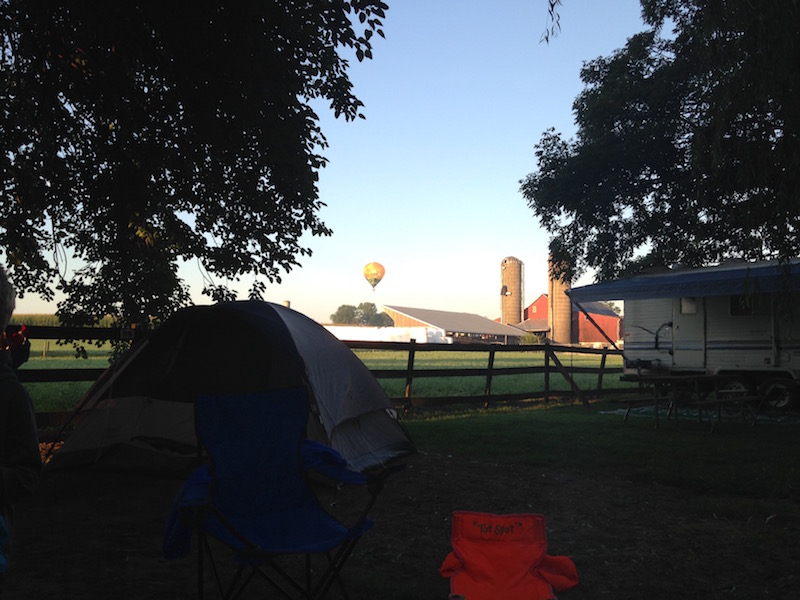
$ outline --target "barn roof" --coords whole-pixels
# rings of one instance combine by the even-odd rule
[[[516,325],[516,327],[523,329],[527,332],[543,333],[549,331],[549,325],[547,319],[527,319]]]
[[[588,301],[580,304],[581,307],[587,312],[591,314],[615,317],[619,318],[619,315],[610,307],[602,302],[596,301]],[[573,311],[580,310],[575,302],[573,302],[572,307]]]
[[[800,258],[782,263],[775,261],[749,262],[733,262],[711,267],[673,269],[662,273],[642,275],[573,288],[567,291],[572,301],[580,303],[599,300],[630,300],[655,298],[721,296],[784,291],[800,292]]]
[[[525,331],[515,327],[499,323],[476,314],[396,306],[385,306],[383,307],[392,317],[392,312],[409,317],[418,321],[422,324],[441,329],[448,333],[456,333],[499,336],[520,337],[524,335]]]

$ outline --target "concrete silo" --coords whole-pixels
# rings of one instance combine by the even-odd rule
[[[553,263],[548,261],[548,324],[550,331],[550,338],[553,343],[560,344],[571,344],[572,315],[571,302],[565,291],[571,287],[571,282],[565,282],[553,273]]]
[[[502,260],[501,265],[501,322],[504,324],[515,325],[523,321],[524,310],[523,283],[524,277],[524,266],[521,260],[514,257],[507,257]]]

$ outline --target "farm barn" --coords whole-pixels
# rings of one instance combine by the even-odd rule
[[[608,345],[610,340],[616,343],[621,337],[622,318],[603,302],[588,302],[578,306],[573,303],[570,317],[569,340],[554,340],[563,343],[592,345],[599,344]],[[524,321],[517,327],[547,336],[550,330],[551,321],[548,294],[542,294],[536,301],[524,309]]]
[[[600,300],[624,300],[625,318],[625,365],[627,373],[695,374],[736,376],[730,384],[744,387],[767,400],[773,406],[789,406],[796,397],[800,375],[800,261],[796,259],[785,264],[774,261],[752,262],[735,261],[708,268],[671,268],[661,272],[573,288],[568,293],[572,301],[581,305]]]
[[[572,302],[567,294],[570,285],[552,277],[548,282],[548,293],[540,295],[535,302],[525,308],[523,299],[524,267],[523,262],[514,257],[506,257],[501,262],[501,316],[499,322],[521,328],[528,332],[535,333],[557,344],[586,344],[591,345],[616,343],[620,338],[621,319],[612,309],[600,302],[590,302],[579,307]]]
[[[445,337],[449,343],[516,343],[520,337],[524,336],[525,332],[518,328],[496,322],[476,314],[395,306],[383,306],[384,311],[393,319],[396,327],[421,327],[433,329],[439,332],[439,337]]]

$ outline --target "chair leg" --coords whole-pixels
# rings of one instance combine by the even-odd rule
[[[202,530],[198,530],[198,548],[197,571],[198,600],[203,600],[204,596],[204,572],[203,555],[205,550],[204,546],[206,542],[205,534]]]
[[[204,581],[205,577],[204,558],[207,554],[213,576],[220,598],[227,599],[229,592],[223,591],[222,582],[214,558],[210,542],[207,535],[200,529],[198,532],[198,578],[197,582],[198,588],[198,598],[202,600],[204,596]]]
[[[258,571],[255,569],[251,569],[249,574],[245,579],[243,583],[238,583],[245,568],[243,564],[237,570],[232,580],[229,585],[228,590],[224,596],[225,600],[237,600]]]
[[[327,553],[329,564],[328,568],[309,597],[315,600],[322,599],[328,591],[335,580],[337,581],[344,598],[348,599],[339,573],[352,552],[360,538],[360,536],[345,541],[337,550],[333,558]],[[372,483],[370,498],[362,510],[355,523],[362,524],[371,510],[384,486],[385,480],[389,473],[387,470]]]
[[[204,560],[204,555],[207,555],[210,564],[213,577],[218,591],[219,597],[223,600],[231,600],[238,597],[253,575],[251,574],[243,585],[237,590],[238,583],[244,570],[244,566],[240,566],[237,570],[227,588],[227,590],[223,589],[222,581],[217,568],[210,542],[206,534],[202,530],[198,530],[198,575],[197,579],[198,593],[198,599],[203,600],[204,596],[205,567]]]
[[[345,588],[340,576],[340,572],[353,550],[359,538],[355,538],[345,542],[336,552],[331,558],[330,553],[326,553],[329,562],[329,566],[318,582],[316,586],[308,597],[314,600],[321,600],[327,593],[332,585],[336,581],[344,598],[348,598]]]
[[[337,569],[333,576],[336,580],[342,596],[345,600],[349,599],[343,583],[340,576],[339,569]],[[328,555],[329,562],[331,559],[329,553]]]
[[[312,574],[311,557],[310,553],[305,555],[306,573],[306,578],[305,585],[306,593],[308,594],[312,588]]]
[[[272,562],[268,561],[253,567],[253,575],[258,574],[277,591],[283,596],[288,599],[298,598],[298,594],[304,598],[310,598],[310,587],[301,585],[301,582],[297,581],[290,576],[282,569]],[[310,581],[310,563],[307,562],[307,581]],[[281,585],[282,580],[285,585]]]

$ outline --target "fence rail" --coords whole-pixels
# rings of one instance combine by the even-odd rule
[[[530,345],[462,344],[421,344],[412,342],[384,342],[344,341],[352,350],[388,350],[404,354],[407,358],[405,368],[396,369],[370,368],[375,378],[385,380],[400,379],[405,381],[403,395],[391,397],[397,406],[405,409],[442,406],[460,403],[481,403],[487,406],[493,403],[537,400],[547,403],[553,398],[576,397],[586,405],[590,398],[610,393],[632,392],[634,388],[604,386],[604,380],[608,375],[622,373],[621,367],[607,367],[607,357],[622,354],[618,349],[597,349],[549,344]],[[30,326],[25,329],[29,339],[96,341],[124,340],[133,341],[147,335],[144,331],[132,329]],[[482,377],[485,381],[483,393],[478,395],[423,396],[414,393],[414,381],[429,378],[454,378],[458,377]],[[95,381],[105,370],[94,368],[74,368],[70,369],[21,369],[18,373],[20,381],[27,383],[71,381]],[[420,352],[431,353],[481,353],[486,355],[486,366],[463,368],[420,368],[416,358]],[[492,386],[498,376],[537,374],[543,375],[543,385],[523,392],[507,393],[493,393]],[[495,365],[498,355],[516,353],[540,353],[544,356],[543,365],[500,367]],[[559,354],[582,354],[600,356],[600,366],[592,367],[567,365],[559,358]],[[579,387],[574,378],[575,374],[593,374],[597,376],[596,383],[591,388]],[[570,389],[554,389],[552,377],[565,379]],[[19,326],[9,326],[8,332],[18,331]]]

